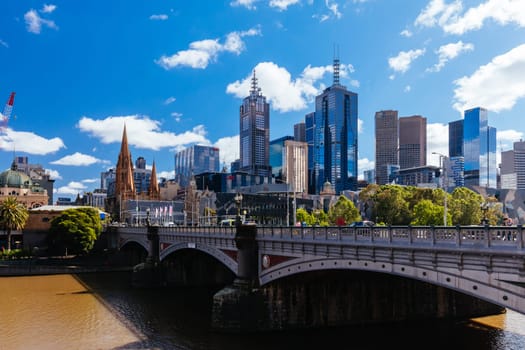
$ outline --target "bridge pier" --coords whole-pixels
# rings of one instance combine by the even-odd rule
[[[257,261],[258,249],[256,239],[257,227],[254,225],[238,225],[235,238],[237,249],[238,271],[237,276],[232,285],[226,287],[215,294],[213,298],[212,321],[212,328],[225,332],[237,332],[256,331],[262,329],[267,322],[267,308],[265,303],[265,299],[258,287],[258,272]]]
[[[165,285],[164,272],[160,263],[160,240],[158,232],[159,228],[158,226],[151,226],[149,223],[149,214],[148,212],[147,225],[147,237],[150,242],[149,254],[145,262],[137,265],[133,268],[132,281],[132,285],[139,288],[150,287],[159,287]]]

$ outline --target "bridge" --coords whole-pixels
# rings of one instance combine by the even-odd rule
[[[498,306],[525,313],[525,255],[523,230],[521,226],[483,226],[431,227],[409,226],[339,227],[258,227],[245,225],[237,227],[149,227],[158,234],[158,243],[148,239],[148,227],[117,227],[118,247],[122,248],[131,243],[139,245],[151,255],[153,250],[158,249],[158,258],[160,262],[181,250],[197,250],[214,258],[240,279],[253,280],[255,286],[263,288],[281,279],[314,271],[349,270],[381,273],[424,282],[468,295]],[[242,245],[251,236],[254,243],[246,254],[242,252]],[[242,234],[243,230],[252,234]]]

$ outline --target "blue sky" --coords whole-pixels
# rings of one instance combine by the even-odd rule
[[[162,0],[140,1],[129,0],[49,1],[3,0],[0,6],[0,113],[12,90],[16,92],[15,104],[7,127],[0,135],[0,168],[9,168],[14,152],[19,156],[28,156],[30,163],[41,164],[55,179],[55,196],[73,197],[100,187],[100,173],[116,165],[123,128],[125,123],[133,159],[143,155],[150,166],[155,160],[159,176],[173,178],[174,152],[194,143],[219,146],[222,162],[228,164],[238,157],[239,105],[249,90],[249,78],[255,68],[259,84],[271,107],[270,139],[293,134],[293,125],[314,109],[314,97],[332,82],[331,64],[336,50],[342,66],[341,83],[359,95],[359,173],[374,166],[374,112],[387,109],[399,110],[399,116],[424,115],[428,124],[428,163],[437,165],[440,159],[430,152],[448,153],[448,122],[462,118],[462,110],[479,106],[489,109],[489,124],[498,129],[498,151],[509,149],[525,134],[525,0],[270,0],[188,1]]]

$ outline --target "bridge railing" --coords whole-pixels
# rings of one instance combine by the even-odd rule
[[[523,250],[524,244],[523,230],[521,226],[399,226],[350,227],[341,226],[333,227],[258,227],[258,239],[291,240],[330,241],[353,242],[371,242],[381,244],[444,246],[455,247],[491,247],[503,249],[518,249]]]

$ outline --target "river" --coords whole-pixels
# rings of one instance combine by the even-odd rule
[[[233,334],[217,334],[209,329],[212,290],[179,288],[150,289],[144,290],[130,288],[130,273],[112,272],[108,273],[88,273],[76,275],[59,275],[16,277],[0,277],[0,349],[5,350],[51,349],[55,350],[68,349],[215,349],[222,350],[251,349],[255,350],[298,349],[434,349],[438,350],[465,349],[487,350],[525,349],[525,315],[509,311],[504,314],[476,319],[465,322],[445,322],[425,324],[369,326],[336,329],[237,335]]]

